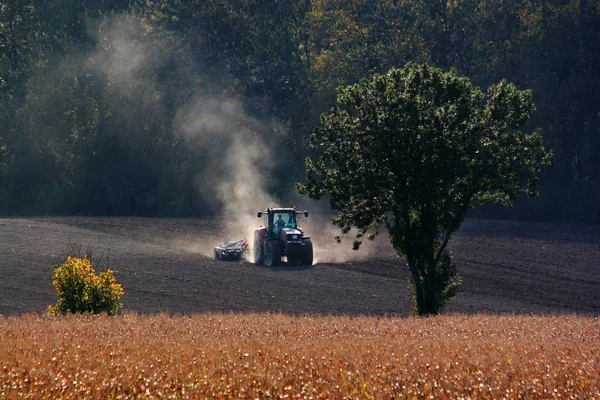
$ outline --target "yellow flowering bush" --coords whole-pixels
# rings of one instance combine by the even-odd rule
[[[57,304],[48,306],[48,310],[51,314],[87,312],[95,314],[105,312],[111,315],[115,314],[123,307],[119,300],[124,293],[122,286],[116,283],[115,272],[109,269],[97,275],[88,258],[68,257],[64,264],[55,266],[53,274],[53,283],[59,298]]]

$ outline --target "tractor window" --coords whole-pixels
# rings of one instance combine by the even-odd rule
[[[296,228],[297,226],[295,213],[291,212],[277,212],[272,215],[273,220],[272,221],[272,229],[273,233],[277,235],[280,230],[284,228]]]
[[[274,229],[275,229],[279,230],[285,227],[287,222],[287,214],[285,213],[276,213],[275,212],[273,221]]]
[[[288,213],[283,216],[286,222],[286,227],[291,228],[297,228],[296,218],[295,217],[295,213]]]

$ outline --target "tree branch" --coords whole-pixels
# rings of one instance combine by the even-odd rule
[[[445,234],[444,240],[435,258],[434,265],[438,264],[440,260],[442,255],[446,248],[448,244],[450,236],[452,233],[460,223],[460,216],[465,214],[472,198],[477,191],[475,187],[467,197],[465,201],[459,210],[455,215],[452,221]]]

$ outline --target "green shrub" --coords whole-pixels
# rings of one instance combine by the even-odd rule
[[[47,309],[51,314],[86,312],[95,314],[105,312],[112,316],[122,308],[120,298],[124,293],[123,287],[115,282],[114,271],[109,269],[97,275],[88,258],[68,257],[65,263],[54,267],[53,280],[59,299],[55,306],[50,305]]]

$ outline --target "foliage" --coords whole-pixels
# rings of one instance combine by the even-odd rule
[[[364,398],[369,399],[411,398],[597,398],[600,394],[600,357],[598,350],[600,335],[597,318],[570,315],[552,316],[521,316],[457,315],[428,318],[404,318],[289,316],[277,314],[208,314],[187,316],[147,315],[125,314],[116,318],[101,316],[74,316],[44,317],[29,315],[0,318],[0,398],[182,398],[311,398],[318,399]]]
[[[109,315],[115,314],[123,307],[119,300],[124,293],[123,287],[115,282],[114,271],[108,269],[97,274],[91,264],[89,258],[82,258],[68,257],[64,264],[55,266],[53,274],[53,284],[56,289],[59,299],[55,306],[48,306],[48,310],[51,314],[68,313],[92,313],[96,314],[105,312]]]
[[[412,61],[429,63],[445,69],[455,68],[481,86],[487,86],[505,78],[521,86],[532,88],[537,111],[531,118],[531,123],[543,129],[545,142],[555,150],[553,165],[541,174],[540,188],[545,202],[519,201],[515,210],[486,209],[478,215],[556,221],[600,221],[600,177],[598,163],[590,160],[599,160],[600,118],[597,112],[598,96],[600,90],[598,50],[600,35],[588,33],[600,31],[600,6],[598,2],[573,0],[562,2],[531,1],[510,3],[495,1],[383,1],[374,3],[362,0],[316,2],[306,19],[310,43],[312,66],[309,77],[313,83],[312,116],[332,107],[335,99],[328,94],[334,86],[354,83],[371,72],[383,73],[390,68]]]
[[[512,204],[520,195],[537,196],[537,175],[541,167],[549,162],[550,155],[544,150],[540,130],[528,134],[521,131],[534,108],[529,91],[519,91],[515,86],[504,81],[490,87],[486,96],[466,78],[428,66],[410,63],[404,69],[391,69],[386,75],[376,74],[370,79],[338,90],[338,105],[328,114],[322,116],[322,123],[310,137],[310,146],[322,154],[306,160],[307,184],[298,185],[299,192],[317,200],[327,196],[333,209],[339,213],[331,220],[346,234],[353,226],[358,228],[356,249],[366,235],[371,238],[379,234],[379,225],[386,224],[395,252],[406,259],[411,271],[419,314],[438,313],[447,300],[455,293],[459,280],[454,263],[447,249],[449,238],[460,226],[469,208],[491,203]]]
[[[219,210],[211,197],[215,191],[196,187],[197,175],[212,170],[210,150],[198,150],[177,133],[177,116],[200,95],[202,102],[213,98],[242,99],[245,110],[267,128],[258,133],[266,144],[276,141],[291,149],[274,173],[273,192],[287,192],[291,176],[300,180],[302,171],[295,166],[306,156],[302,143],[319,122],[319,116],[335,104],[335,87],[357,83],[361,78],[412,62],[427,63],[447,70],[453,68],[483,88],[503,79],[532,89],[537,110],[530,123],[543,129],[545,143],[555,150],[552,167],[542,172],[540,186],[545,203],[518,202],[514,210],[485,209],[482,215],[556,221],[600,223],[600,60],[600,2],[589,0],[503,2],[499,1],[336,0],[263,2],[255,0],[215,0],[128,2],[109,0],[90,2],[16,0],[0,4],[0,209],[2,214],[184,215],[210,214]]]

